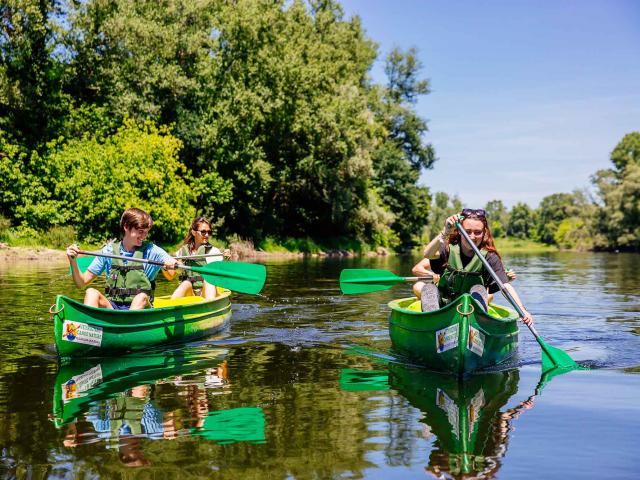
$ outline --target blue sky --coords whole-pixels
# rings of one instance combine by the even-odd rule
[[[416,107],[420,115],[428,120],[430,131],[426,138],[435,148],[438,159],[433,169],[424,172],[420,181],[432,190],[458,195],[466,206],[481,207],[490,199],[502,199],[508,207],[522,201],[535,208],[544,196],[590,186],[589,177],[601,168],[610,168],[609,154],[626,133],[640,130],[640,1],[549,0],[545,1],[342,0],[347,18],[358,14],[368,37],[379,44],[379,60],[370,74],[377,83],[385,83],[382,60],[391,49],[417,47],[423,67],[422,76],[430,80],[432,93],[421,98]]]

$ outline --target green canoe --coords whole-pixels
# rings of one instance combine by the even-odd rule
[[[402,355],[427,367],[431,370],[447,372],[462,375],[480,369],[501,363],[516,353],[518,341],[517,314],[508,308],[491,304],[488,313],[484,312],[476,301],[468,294],[463,294],[454,301],[436,311],[423,313],[420,309],[420,302],[413,298],[408,298],[391,301],[388,305],[391,309],[389,324],[390,337],[395,351]]]
[[[91,307],[62,295],[57,296],[55,305],[50,310],[54,323],[54,335],[57,352],[60,357],[104,356],[129,351],[134,351],[160,344],[191,340],[196,338],[214,334],[225,328],[231,316],[230,291],[225,289],[220,296],[213,300],[206,301],[201,297],[186,297],[172,301],[166,297],[158,297],[154,302],[155,308],[133,311],[123,311]]]

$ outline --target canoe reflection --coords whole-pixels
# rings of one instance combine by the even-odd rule
[[[389,364],[389,385],[425,414],[423,418],[425,436],[435,435],[435,439],[426,470],[438,478],[492,478],[500,468],[502,458],[506,452],[511,423],[521,412],[533,406],[534,394],[513,408],[501,410],[518,390],[519,373],[517,369],[471,376],[463,379],[396,364]]]
[[[184,436],[196,435],[218,443],[245,441],[257,443],[264,441],[264,416],[260,408],[249,407],[214,410],[215,396],[230,392],[229,370],[225,358],[227,350],[217,349],[204,352],[174,351],[156,351],[123,356],[118,358],[77,359],[60,366],[54,387],[53,420],[56,427],[65,429],[64,445],[69,447],[102,441],[109,447],[118,448],[121,462],[129,466],[143,466],[148,464],[140,447],[140,439],[168,440]]]

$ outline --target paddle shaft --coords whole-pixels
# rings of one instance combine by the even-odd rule
[[[456,226],[462,235],[478,257],[487,271],[488,271],[498,286],[501,292],[507,299],[515,309],[522,319],[525,315],[521,308],[510,293],[505,288],[503,283],[489,264],[486,259],[481,253],[478,248],[472,240],[459,222],[456,222]],[[532,325],[527,325],[527,326],[536,338],[540,338],[540,336]]]
[[[408,282],[415,282],[425,280],[432,280],[432,276],[428,276],[424,277],[398,277],[392,279],[388,277],[373,277],[364,279],[360,279],[356,282],[342,281],[345,283],[357,283],[361,284],[374,283],[378,283],[382,281]]]
[[[178,259],[199,259],[213,257],[221,257],[225,256],[221,253],[219,253],[214,254],[201,254],[197,255],[179,256],[173,256],[173,258]]]
[[[166,266],[163,262],[140,258],[122,256],[100,252],[89,251],[79,250],[79,254],[98,256],[115,259],[130,261],[160,266]],[[175,268],[180,268],[188,270],[193,270],[192,267],[176,263]]]

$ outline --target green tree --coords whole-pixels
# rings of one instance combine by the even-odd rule
[[[620,248],[632,250],[640,250],[640,132],[633,132],[624,136],[612,152],[611,157],[615,169],[600,170],[593,176],[592,180],[596,187],[603,205],[599,212],[597,225],[605,240],[598,246],[606,248]]]
[[[582,224],[587,225],[590,223],[588,219],[593,213],[593,207],[587,196],[584,192],[578,190],[572,193],[558,193],[546,196],[542,200],[537,210],[538,217],[537,234],[541,242],[549,244],[556,243],[555,236],[560,223],[569,218],[582,219]],[[575,225],[578,223],[574,222],[570,225]]]
[[[560,248],[567,249],[584,251],[589,250],[593,247],[593,231],[583,219],[574,217],[570,217],[562,220],[555,231],[554,237],[554,241]]]
[[[640,165],[640,131],[627,134],[622,139],[616,146],[612,152],[610,157],[616,171],[621,173],[624,172],[629,165]]]
[[[513,237],[523,239],[537,239],[535,233],[536,219],[534,211],[527,205],[520,202],[513,206],[510,213],[509,223],[507,227],[507,235]]]
[[[24,225],[44,229],[56,225],[75,224],[82,238],[102,240],[119,232],[119,218],[124,209],[135,205],[149,212],[154,219],[153,237],[158,241],[175,242],[183,235],[195,213],[193,205],[195,192],[184,182],[185,168],[178,158],[181,142],[170,134],[166,127],[157,128],[150,122],[140,125],[128,120],[117,133],[103,142],[92,138],[73,140],[59,144],[55,142],[49,145],[49,154],[43,158],[34,154],[24,163],[26,176],[29,185],[15,209],[15,217]],[[223,189],[218,195],[225,194]]]
[[[26,145],[41,145],[55,134],[58,122],[66,110],[67,101],[62,94],[61,81],[61,70],[53,55],[56,44],[55,26],[50,19],[58,13],[58,0],[5,0],[0,6],[0,128],[8,132],[20,142]]]
[[[506,234],[506,227],[509,222],[509,213],[502,201],[496,199],[488,202],[484,208],[487,214],[487,219],[494,237],[504,237]]]
[[[415,113],[414,106],[419,96],[429,93],[428,81],[418,79],[419,72],[422,66],[418,59],[416,49],[411,49],[405,52],[395,49],[387,56],[385,70],[389,81],[383,92],[380,103],[374,104],[374,108],[386,130],[387,136],[373,154],[375,178],[375,184],[381,192],[382,201],[395,216],[391,227],[397,234],[402,245],[408,246],[415,245],[428,214],[430,198],[428,189],[417,185],[421,170],[432,168],[435,158],[433,147],[422,140],[428,130],[426,122]]]

